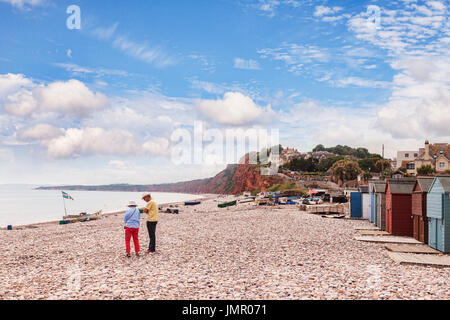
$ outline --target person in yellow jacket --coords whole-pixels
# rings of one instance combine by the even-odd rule
[[[156,227],[158,220],[158,206],[156,202],[152,198],[150,193],[143,193],[142,199],[147,202],[147,204],[143,211],[147,216],[147,228],[149,235],[149,248],[146,253],[155,253],[156,245]]]

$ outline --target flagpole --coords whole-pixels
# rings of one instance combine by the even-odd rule
[[[64,193],[63,195],[63,203],[65,212],[65,216],[67,216],[67,212],[65,202]]]

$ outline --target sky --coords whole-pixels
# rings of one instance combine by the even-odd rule
[[[411,0],[388,1],[264,0],[128,1],[0,0],[0,172],[0,183],[63,184],[97,184],[120,183],[145,184],[182,181],[213,176],[225,167],[227,161],[206,161],[204,157],[194,163],[173,161],[176,147],[194,145],[196,125],[203,127],[201,146],[223,146],[222,140],[206,140],[206,136],[231,130],[265,130],[269,133],[278,132],[280,144],[307,152],[319,143],[329,147],[339,144],[366,148],[379,154],[384,143],[387,157],[394,157],[398,150],[418,150],[427,138],[431,142],[450,142],[450,25],[448,17],[448,0],[419,1]],[[193,140],[176,140],[181,130],[190,135]]]

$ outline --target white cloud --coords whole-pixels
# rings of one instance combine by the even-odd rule
[[[111,160],[108,162],[108,166],[111,167],[123,170],[128,168],[128,166],[126,162],[121,160]]]
[[[258,51],[262,58],[271,58],[275,60],[284,62],[287,67],[289,72],[297,73],[301,73],[304,68],[304,65],[309,64],[320,62],[327,62],[330,60],[330,56],[326,49],[311,45],[301,45],[289,43],[282,43],[280,47],[276,48],[267,48],[259,50]]]
[[[4,107],[5,111],[15,116],[24,117],[28,116],[34,112],[37,108],[38,104],[31,91],[26,90],[22,90],[15,93],[9,96],[6,101]]]
[[[397,72],[393,79],[392,86],[392,94],[387,103],[379,108],[376,119],[376,124],[380,129],[398,139],[430,139],[446,140],[450,139],[450,95],[449,91],[450,81],[450,69],[448,39],[448,35],[450,31],[446,11],[446,7],[441,1],[428,1],[424,5],[420,5],[416,2],[406,2],[404,6],[394,10],[388,10],[382,7],[381,23],[378,29],[371,28],[367,21],[367,13],[362,13],[349,20],[349,27],[358,38],[386,50],[390,58],[387,62],[391,65],[392,69]]]
[[[345,18],[347,19],[351,17],[351,15],[347,14],[335,15],[339,12],[343,10],[343,8],[337,6],[333,7],[329,7],[320,5],[315,7],[315,10],[313,15],[316,17],[321,18],[321,21],[334,23],[341,20]]]
[[[394,137],[388,132],[379,126],[376,115],[378,107],[374,106],[356,109],[351,107],[338,107],[330,105],[323,105],[316,101],[311,100],[307,100],[301,103],[295,104],[292,108],[285,112],[281,112],[280,119],[283,124],[281,134],[281,139],[292,146],[298,146],[304,150],[312,149],[317,143],[321,143],[331,146],[339,144],[355,147],[366,147],[372,152],[381,153],[381,148],[384,143],[386,149],[386,156],[390,157],[394,156],[396,151],[400,149],[407,148],[423,144],[423,137],[417,138],[402,138]]]
[[[41,144],[47,148],[48,155],[53,158],[75,158],[83,156],[110,155],[129,157],[133,157],[146,155],[163,156],[167,156],[171,153],[168,139],[157,137],[149,137],[143,144],[139,143],[134,134],[127,130],[119,129],[105,129],[97,127],[93,128],[81,128],[83,129],[71,128],[66,130],[61,134],[52,139],[41,141]],[[109,163],[113,165],[118,163]]]
[[[214,73],[216,68],[216,66],[215,62],[211,59],[204,55],[194,54],[190,54],[192,55],[188,55],[188,58],[198,61],[202,66],[202,70],[205,71],[212,73]]]
[[[253,6],[257,7],[256,8],[262,12],[262,14],[272,18],[276,15],[277,8],[281,6],[288,6],[293,8],[297,8],[299,7],[306,2],[310,2],[308,1],[302,0],[304,1],[288,0],[258,0],[257,4]]]
[[[51,125],[45,124],[39,124],[35,126],[30,128],[25,128],[18,131],[18,138],[23,141],[44,141],[53,139],[58,137],[64,134],[64,130],[55,127]]]
[[[4,2],[9,3],[13,6],[18,8],[23,9],[29,6],[38,6],[46,4],[44,0],[0,0],[0,2]]]
[[[357,77],[346,77],[348,78],[343,78],[338,80],[330,81],[337,87],[342,87],[355,86],[373,88],[387,88],[390,84],[390,82],[373,80],[369,79],[365,79]]]
[[[142,149],[152,155],[162,155],[169,156],[171,153],[170,144],[168,139],[159,137],[155,137],[150,139],[149,139],[143,144]]]
[[[259,63],[256,61],[251,59],[247,60],[240,58],[235,58],[234,61],[234,68],[240,69],[253,70],[259,70],[260,68]]]
[[[381,17],[380,24],[377,29],[375,24],[371,23],[367,12],[363,12],[349,19],[348,24],[349,29],[354,32],[357,38],[387,50],[391,56],[398,56],[402,54],[429,54],[432,52],[441,53],[449,47],[440,41],[444,38],[448,38],[449,26],[445,12],[445,6],[441,3],[432,1],[427,3],[430,7],[420,6],[413,4],[407,4],[395,10],[389,10],[385,8],[381,8]]]
[[[83,156],[102,155],[134,155],[139,151],[139,146],[136,142],[133,135],[129,132],[125,130],[117,129],[105,130],[101,128],[86,128],[82,129],[70,128],[62,136],[52,139],[45,143],[48,149],[49,156],[53,158],[67,158]]]
[[[150,64],[163,68],[175,64],[175,60],[164,53],[160,48],[154,47],[150,47],[145,44],[141,44],[130,40],[123,36],[119,36],[113,41],[113,45],[128,55],[135,58]]]
[[[69,48],[66,52],[67,57],[72,58],[72,50],[70,49]]]
[[[90,112],[103,109],[108,105],[108,99],[104,94],[92,92],[85,84],[77,80],[72,79],[66,82],[54,82],[46,86],[40,86],[35,89],[33,95],[37,98],[41,110],[62,113],[70,113],[80,117],[86,117]]]
[[[34,85],[32,80],[27,78],[21,74],[13,74],[9,73],[7,74],[0,75],[0,101],[3,97],[3,99],[10,94],[14,93],[21,89],[33,87]]]
[[[258,122],[263,122],[268,121],[269,117],[275,115],[269,106],[265,109],[259,106],[249,97],[239,92],[226,92],[223,99],[213,100],[198,100],[196,106],[198,111],[207,118],[216,122],[216,123],[228,125],[243,125]]]
[[[379,110],[378,117],[378,123],[382,128],[396,137],[407,137],[411,138],[424,137],[428,135],[437,135],[443,137],[450,137],[450,94],[448,89],[450,84],[450,64],[448,57],[426,56],[420,57],[406,57],[393,63],[393,68],[401,70],[401,73],[395,76],[393,84],[394,91],[388,103]]]
[[[110,39],[114,34],[115,33],[118,26],[118,24],[117,22],[112,25],[112,26],[105,28],[99,27],[95,29],[92,31],[95,36],[101,39],[106,40]]]
[[[439,1],[427,1],[426,4],[433,9],[438,11],[443,12],[446,10],[446,5]]]
[[[320,5],[321,6],[316,6],[315,9],[314,16],[319,17],[321,17],[325,15],[329,15],[334,14],[342,10],[344,8],[336,6],[331,8],[331,7],[324,6]]]
[[[71,114],[82,118],[88,116],[92,111],[104,109],[108,104],[108,100],[104,94],[93,92],[82,82],[73,79],[65,82],[61,81],[51,83],[47,85],[43,84],[39,85],[21,75],[6,74],[8,75],[0,75],[0,106],[4,107],[5,111],[15,116],[24,117],[30,116],[34,113],[40,113],[51,112],[59,114]]]
[[[259,2],[257,6],[259,10],[261,10],[266,15],[270,17],[276,16],[275,15],[275,11],[278,6],[279,6],[280,2],[276,0],[259,0]]]
[[[176,60],[172,57],[168,55],[160,48],[155,46],[151,46],[146,43],[139,43],[129,39],[129,38],[117,32],[118,24],[117,22],[108,28],[98,27],[92,30],[91,34],[101,40],[110,41],[113,46],[123,52],[127,55],[157,67],[162,68],[176,64]]]
[[[94,75],[97,77],[101,77],[106,75],[109,76],[121,76],[126,77],[129,75],[126,71],[114,69],[98,68],[85,67],[81,66],[71,63],[53,63],[52,65],[63,69],[73,74],[74,75],[82,75],[89,74]]]

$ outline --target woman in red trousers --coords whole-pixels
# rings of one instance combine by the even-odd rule
[[[137,205],[134,201],[130,201],[128,206],[129,208],[125,214],[124,218],[125,228],[125,233],[126,257],[131,257],[131,253],[130,241],[132,237],[133,239],[135,252],[137,256],[139,256],[140,248],[138,236],[140,224],[140,211],[137,207]]]

